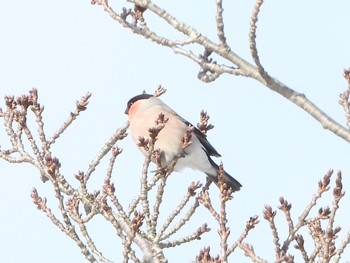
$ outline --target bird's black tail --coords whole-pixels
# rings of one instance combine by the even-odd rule
[[[242,186],[238,181],[225,171],[224,172],[224,178],[223,178],[226,184],[235,192],[235,191],[239,191]],[[217,185],[218,181],[218,176],[220,172],[220,169],[218,165],[209,157],[208,158],[209,160],[212,165],[215,169],[217,173],[215,175],[207,173],[206,174],[209,178],[213,180]]]

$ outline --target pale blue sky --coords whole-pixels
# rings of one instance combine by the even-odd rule
[[[274,250],[268,225],[261,216],[265,203],[277,207],[279,197],[283,196],[293,204],[292,217],[296,220],[315,192],[317,184],[329,168],[342,169],[344,190],[350,192],[349,144],[324,129],[302,110],[253,80],[225,75],[213,83],[205,84],[196,79],[198,67],[189,60],[129,32],[114,21],[98,6],[92,6],[89,1],[3,1],[0,11],[0,96],[26,94],[33,86],[38,89],[41,104],[45,105],[45,127],[49,136],[59,127],[73,109],[76,101],[88,91],[93,94],[88,108],[53,147],[54,153],[62,163],[61,171],[71,182],[78,170],[85,170],[109,136],[128,119],[123,113],[128,99],[144,90],[151,92],[160,84],[169,89],[162,99],[190,122],[197,123],[200,110],[207,109],[216,128],[209,133],[209,139],[221,155],[226,169],[244,185],[229,206],[231,222],[231,243],[239,236],[250,216],[259,215],[261,222],[245,241],[253,244],[258,255],[270,261],[274,261]],[[257,43],[262,63],[267,71],[294,89],[305,94],[327,113],[341,123],[345,123],[344,114],[338,103],[338,96],[346,87],[341,70],[350,66],[349,1],[284,1],[270,0],[264,4],[259,18]],[[41,195],[48,197],[48,203],[55,210],[57,206],[50,184],[42,184],[37,171],[28,165],[11,166],[0,159],[0,174],[3,182],[0,193],[2,212],[0,219],[0,262],[84,262],[84,258],[75,244],[55,227],[32,203],[30,196],[32,187],[36,187]],[[126,207],[137,191],[143,158],[128,137],[117,145],[125,150],[118,159],[114,177],[122,202]],[[254,1],[226,1],[224,16],[228,40],[233,50],[250,61],[248,41],[249,20]],[[202,0],[178,1],[162,0],[161,5],[185,22],[193,25],[215,41],[214,1]],[[115,233],[99,217],[91,225],[97,245],[113,261],[120,262],[122,256]],[[169,181],[168,197],[173,197],[162,210],[164,218],[181,197],[191,181],[205,180],[205,175],[189,170],[174,174]],[[190,245],[165,251],[170,262],[179,262],[179,254],[184,255],[184,262],[190,262],[203,246],[211,245],[213,255],[218,252],[219,241],[213,242],[216,238],[216,226],[212,225],[212,231],[201,240]],[[345,196],[336,224],[343,226],[337,245],[350,227],[348,208],[350,200]],[[202,208],[194,220],[195,224],[186,229],[189,233],[205,222],[212,222],[206,210]],[[91,190],[100,186],[107,165],[102,164],[92,179]],[[145,16],[149,26],[157,26],[157,31],[171,34],[167,25],[162,25],[146,12]],[[280,212],[278,216],[282,243],[287,229],[283,216]],[[240,250],[230,258],[236,262],[249,262]],[[0,131],[0,146],[7,147],[3,127]],[[332,205],[330,196],[321,205]],[[350,259],[349,251],[342,262]]]

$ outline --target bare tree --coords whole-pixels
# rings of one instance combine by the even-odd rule
[[[259,58],[256,39],[257,35],[257,26],[258,18],[263,2],[262,0],[257,0],[252,12],[249,35],[249,47],[254,64],[252,64],[235,53],[226,37],[224,25],[223,0],[216,0],[216,18],[217,40],[210,39],[193,27],[181,21],[162,8],[151,1],[145,0],[134,0],[126,1],[134,4],[133,9],[124,7],[121,12],[116,12],[107,0],[91,0],[92,4],[100,4],[108,14],[117,22],[134,33],[152,41],[162,46],[170,48],[177,54],[185,56],[199,65],[199,70],[197,77],[204,82],[213,82],[223,74],[230,74],[236,76],[243,76],[254,79],[273,91],[276,92],[304,110],[319,122],[323,128],[327,129],[350,143],[350,133],[348,129],[338,123],[329,116],[308,99],[304,94],[296,91],[269,74],[264,68],[262,63]],[[161,22],[166,23],[183,36],[181,39],[171,39],[156,33],[156,29],[149,28],[144,18],[143,14],[146,10],[156,17],[160,19]],[[195,50],[196,44],[203,48],[203,54],[196,54]],[[225,63],[217,63],[218,59],[225,61]]]
[[[129,202],[129,208],[125,209],[121,204],[120,199],[114,185],[112,176],[116,158],[122,153],[115,143],[124,138],[128,124],[116,131],[101,149],[86,171],[79,171],[75,176],[80,186],[75,188],[60,171],[61,163],[53,154],[51,148],[72,123],[87,107],[90,94],[85,95],[76,105],[76,109],[52,136],[48,137],[44,129],[42,114],[44,108],[39,104],[37,90],[33,89],[29,94],[16,97],[5,97],[6,110],[0,112],[11,145],[10,149],[1,149],[0,157],[11,163],[28,163],[36,167],[39,171],[43,182],[50,182],[53,186],[59,209],[59,214],[55,214],[47,205],[47,199],[40,196],[37,190],[33,188],[31,196],[38,209],[45,213],[51,222],[75,242],[89,262],[112,262],[102,254],[103,248],[96,248],[87,224],[98,215],[102,215],[114,228],[122,244],[124,262],[131,260],[135,262],[166,262],[163,251],[198,239],[212,229],[206,224],[197,226],[192,218],[199,206],[204,206],[217,223],[218,235],[221,249],[215,257],[210,254],[210,244],[198,253],[194,260],[196,262],[227,262],[230,255],[239,247],[255,262],[265,262],[262,258],[256,255],[252,245],[244,243],[246,237],[259,221],[257,216],[253,216],[248,220],[245,228],[235,242],[229,242],[230,228],[225,205],[232,199],[232,193],[222,178],[224,171],[222,166],[218,184],[220,191],[218,198],[220,202],[219,208],[210,201],[217,196],[211,196],[208,190],[211,182],[207,182],[204,186],[198,182],[193,182],[188,188],[182,200],[163,223],[159,220],[160,210],[168,178],[180,155],[165,169],[161,169],[159,160],[156,173],[151,178],[148,171],[151,157],[160,160],[160,149],[154,149],[154,144],[166,121],[161,114],[155,122],[155,127],[150,127],[149,138],[140,138],[140,146],[147,151],[139,186],[139,194]],[[274,220],[276,213],[270,206],[266,206],[263,216],[269,223],[273,237],[273,243],[276,253],[276,262],[293,262],[294,257],[289,252],[291,243],[296,242],[295,247],[300,251],[305,262],[312,262],[316,259],[322,262],[328,262],[332,258],[337,263],[350,240],[350,232],[345,236],[344,240],[337,248],[334,242],[341,227],[334,226],[334,219],[339,207],[339,203],[343,196],[341,172],[337,174],[336,185],[333,191],[334,200],[331,207],[320,208],[317,215],[313,217],[310,213],[324,193],[330,189],[330,179],[333,172],[331,169],[319,183],[317,192],[296,223],[291,217],[291,205],[284,198],[280,198],[280,210],[284,213],[289,230],[289,234],[282,244]],[[89,180],[100,162],[109,155],[110,157],[102,189],[92,192],[88,191]],[[304,236],[298,232],[306,226],[310,231],[309,239],[314,241],[315,249],[308,253],[304,246]],[[212,125],[208,123],[209,116],[203,111],[198,127],[203,133],[211,129]],[[186,224],[190,224],[195,230],[180,238],[173,237]],[[38,135],[27,124],[27,119],[35,117]],[[183,148],[187,147],[192,135],[191,130],[184,135]],[[165,89],[161,88],[156,91],[156,95],[163,93]],[[327,222],[326,228],[323,227],[322,221]],[[136,247],[142,251],[137,253]]]
[[[169,178],[179,156],[165,169],[161,169],[159,161],[156,172],[150,176],[149,169],[151,158],[158,160],[161,149],[154,149],[155,140],[166,124],[166,120],[161,115],[150,129],[148,138],[140,138],[139,145],[147,151],[139,184],[139,193],[129,203],[128,209],[122,206],[121,199],[114,185],[113,174],[116,159],[123,152],[116,144],[125,137],[128,123],[114,132],[98,153],[86,171],[78,171],[74,178],[79,182],[79,187],[74,187],[68,176],[60,173],[61,163],[52,150],[52,146],[59,142],[60,137],[87,107],[91,94],[87,94],[77,101],[75,109],[57,131],[50,136],[44,128],[44,122],[42,114],[44,108],[39,102],[37,89],[32,89],[27,96],[5,96],[5,107],[0,113],[10,145],[9,149],[0,149],[0,157],[11,164],[27,163],[37,168],[43,182],[52,183],[59,209],[59,213],[54,213],[48,205],[46,197],[42,197],[34,187],[31,196],[34,203],[59,229],[74,241],[89,262],[113,262],[103,255],[103,247],[97,247],[91,234],[88,223],[100,215],[112,226],[119,239],[123,253],[123,262],[167,262],[164,251],[199,239],[214,227],[217,231],[221,250],[213,252],[209,243],[201,250],[192,254],[193,262],[228,262],[231,255],[239,249],[243,250],[246,256],[254,262],[268,262],[254,252],[254,245],[245,242],[248,235],[259,222],[258,216],[247,217],[247,223],[241,234],[231,242],[230,221],[227,214],[227,203],[232,201],[233,194],[219,175],[219,192],[218,196],[208,191],[211,183],[193,182],[185,192],[182,200],[171,213],[167,215],[164,222],[160,220],[160,208]],[[223,4],[221,0],[216,0],[216,25],[218,40],[214,41],[206,37],[194,28],[178,20],[169,13],[150,1],[136,0],[127,1],[133,4],[133,9],[124,7],[120,12],[115,12],[106,0],[93,0],[92,3],[102,5],[109,15],[119,23],[133,32],[164,46],[171,48],[176,53],[186,56],[199,65],[198,78],[205,82],[214,81],[224,73],[253,78],[303,109],[321,123],[323,127],[349,142],[350,138],[349,129],[335,122],[302,94],[293,90],[267,73],[259,59],[256,41],[256,33],[258,17],[263,0],[256,2],[251,19],[249,43],[254,66],[233,52],[225,35],[223,15]],[[319,183],[316,191],[311,200],[297,220],[292,216],[292,204],[281,196],[279,209],[285,217],[285,221],[288,228],[288,235],[285,239],[280,235],[275,222],[277,211],[267,205],[264,210],[263,217],[269,224],[273,240],[276,262],[294,262],[295,248],[305,262],[338,262],[350,241],[350,230],[345,234],[337,247],[335,242],[341,229],[335,225],[335,217],[339,210],[339,204],[344,195],[341,172],[337,172],[334,188],[330,186],[333,170],[329,170]],[[143,15],[146,11],[158,17],[183,35],[183,39],[171,39],[157,34],[154,29],[149,28]],[[102,160],[109,158],[103,185],[97,190],[90,193],[88,186],[91,179]],[[350,71],[344,70],[344,77],[348,81],[349,87],[340,97],[340,103],[344,110],[348,127],[350,122],[349,104],[350,85]],[[204,207],[215,221],[216,225],[197,225],[193,218],[199,207]],[[322,197],[332,189],[333,203],[319,209],[316,215],[312,214]],[[212,128],[207,113],[202,112],[198,128],[205,133]],[[180,237],[176,234],[190,223],[192,231]],[[183,149],[191,140],[191,131],[187,131],[183,139]],[[197,54],[192,47],[196,44],[203,48],[203,54]],[[160,87],[154,94],[159,96],[166,91]],[[35,127],[30,127],[28,119],[35,119]],[[307,249],[303,242],[311,243],[312,249]],[[304,229],[308,229],[310,235],[305,235]],[[226,63],[218,63],[219,58]],[[211,201],[215,198],[219,205]]]

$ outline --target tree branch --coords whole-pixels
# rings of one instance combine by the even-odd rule
[[[92,3],[102,5],[109,15],[119,23],[125,27],[130,29],[135,33],[153,41],[163,46],[171,48],[175,53],[180,54],[190,59],[200,65],[200,70],[197,77],[202,81],[209,82],[216,80],[221,74],[225,73],[253,78],[261,83],[268,88],[284,97],[305,111],[321,124],[323,128],[327,129],[348,142],[350,142],[350,131],[346,128],[338,123],[325,113],[303,94],[292,89],[274,77],[269,75],[263,68],[257,55],[256,40],[256,23],[262,0],[257,1],[252,17],[250,35],[250,39],[252,55],[257,66],[251,64],[232,51],[230,47],[226,45],[222,45],[222,41],[227,42],[224,38],[224,29],[221,24],[223,11],[221,1],[217,0],[217,27],[220,43],[216,43],[205,36],[193,27],[178,20],[165,10],[148,0],[130,0],[128,1],[147,10],[155,15],[171,26],[177,31],[186,36],[186,40],[182,41],[169,39],[159,35],[149,29],[145,24],[138,26],[137,24],[127,21],[128,15],[133,15],[132,11],[123,16],[115,12],[108,4],[107,0],[93,0]],[[195,52],[187,45],[190,43],[196,43],[203,47],[203,48],[224,59],[232,65],[228,66],[223,64],[218,64],[214,61],[209,62],[202,59],[200,55],[195,55]],[[203,72],[207,72],[210,71],[211,75],[203,74]],[[180,46],[186,46],[186,49]]]

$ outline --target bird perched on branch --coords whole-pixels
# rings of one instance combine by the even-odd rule
[[[216,183],[218,183],[219,167],[211,158],[210,156],[220,157],[221,156],[209,142],[206,135],[200,131],[180,116],[157,97],[149,94],[141,94],[129,99],[125,113],[128,114],[131,134],[134,141],[142,152],[146,155],[146,150],[140,146],[140,138],[148,138],[150,133],[149,130],[156,125],[156,121],[161,114],[166,120],[164,127],[160,130],[154,145],[155,149],[160,149],[161,153],[161,167],[166,168],[179,153],[182,157],[177,160],[174,170],[179,171],[186,167],[201,171]],[[241,184],[225,171],[223,178],[225,183],[234,191],[240,190]],[[192,136],[190,136],[190,143],[185,147],[183,147],[183,138],[191,125]]]

